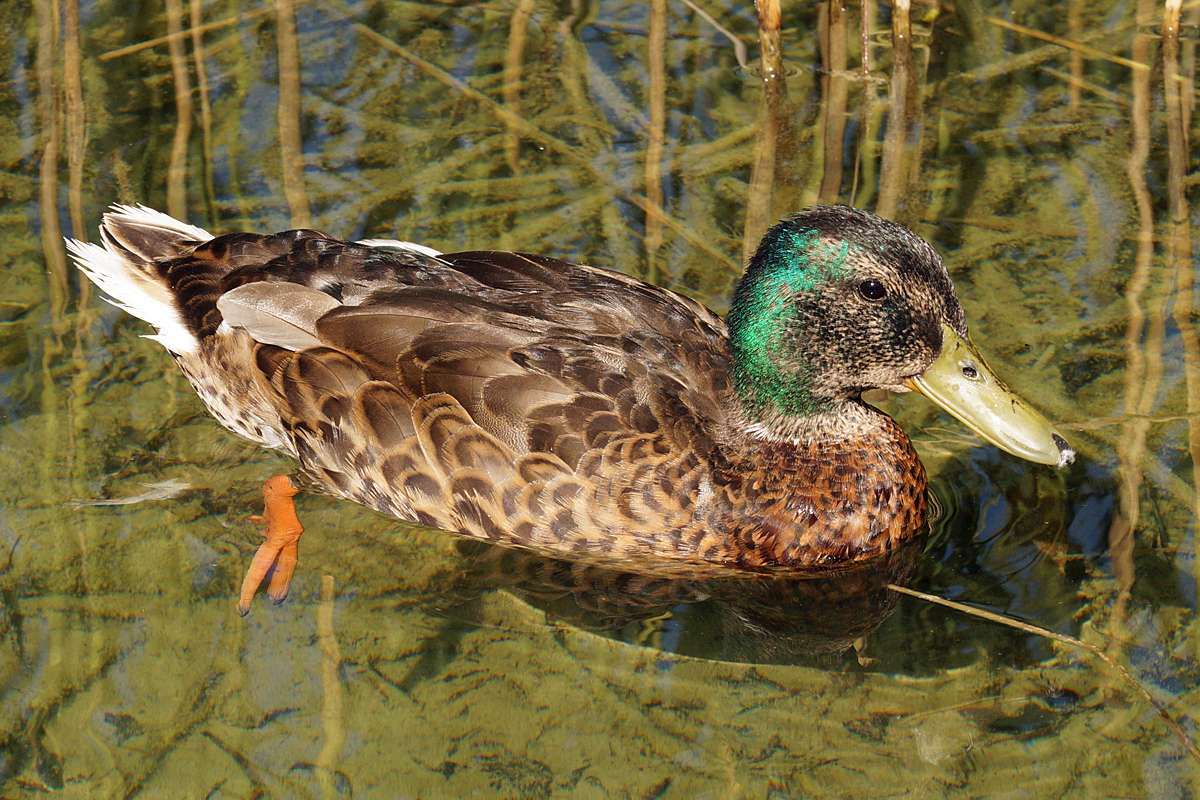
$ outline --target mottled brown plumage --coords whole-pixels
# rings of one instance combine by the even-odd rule
[[[900,227],[850,209],[818,210],[778,227],[792,243],[836,255],[838,224],[860,225],[857,243],[832,266],[793,252],[788,262],[764,245],[746,278],[766,272],[751,312],[780,312],[787,335],[803,337],[801,322],[830,342],[814,354],[842,352],[862,319],[861,359],[879,358],[880,364],[837,363],[815,376],[793,363],[749,312],[743,315],[739,347],[765,342],[771,363],[746,357],[736,386],[730,335],[722,319],[693,300],[615,272],[528,254],[494,251],[439,254],[398,243],[384,247],[344,242],[308,229],[269,235],[240,233],[213,237],[145,209],[118,208],[104,218],[104,253],[78,250],[80,265],[117,300],[152,322],[209,409],[226,427],[254,441],[294,454],[305,477],[319,488],[396,517],[539,553],[670,575],[752,570],[789,573],[844,567],[890,551],[921,529],[925,514],[925,473],[909,440],[890,418],[858,400],[860,374],[885,375],[872,385],[890,385],[927,366],[940,347],[940,323],[962,327],[962,312],[936,253]],[[875,312],[845,271],[865,270],[893,283],[898,305]],[[103,259],[121,261],[142,288],[125,290],[102,272],[119,269]],[[787,397],[773,387],[772,363],[787,366]],[[141,310],[143,290],[171,308]]]
[[[201,341],[199,354],[178,361],[216,417],[236,433],[293,451],[305,476],[325,490],[395,516],[501,544],[660,571],[704,567],[775,570],[854,561],[886,550],[916,530],[923,520],[925,477],[907,438],[889,419],[868,436],[838,445],[769,443],[737,436],[728,414],[728,355],[723,322],[705,308],[679,295],[613,273],[537,256],[491,251],[425,256],[342,243],[310,230],[276,235],[218,237],[160,266],[180,297],[185,320]],[[244,329],[220,331],[219,297],[237,287],[260,280],[278,284],[280,294],[322,291],[342,303],[316,321],[317,346],[296,353],[256,340]]]

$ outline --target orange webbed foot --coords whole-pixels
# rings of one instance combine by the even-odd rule
[[[298,560],[298,547],[296,541],[283,545],[275,562],[275,569],[268,586],[267,595],[276,605],[281,604],[286,598],[291,580]]]
[[[279,475],[268,480],[263,486],[264,514],[251,516],[252,521],[266,524],[265,541],[257,550],[243,581],[238,604],[238,611],[243,616],[249,613],[251,600],[269,571],[274,567],[267,594],[277,604],[285,600],[298,557],[298,542],[304,530],[295,512],[294,497],[298,491],[287,476]]]
[[[252,599],[262,581],[274,563],[279,552],[279,548],[274,546],[268,541],[260,545],[247,571],[242,584],[238,606],[238,612],[245,617],[249,612]]]

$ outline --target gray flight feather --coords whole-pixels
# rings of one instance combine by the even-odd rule
[[[216,303],[225,322],[233,327],[245,329],[256,341],[296,351],[321,346],[322,342],[316,335],[316,321],[325,314],[341,305],[335,298],[319,290],[298,284],[278,282],[256,282],[243,285],[223,294]]]

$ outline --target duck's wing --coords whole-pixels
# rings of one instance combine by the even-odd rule
[[[549,553],[638,563],[639,569],[712,555],[711,512],[720,506],[721,450],[728,361],[724,324],[698,303],[617,273],[526,254],[486,251],[444,255],[396,241],[351,244],[311,230],[217,236],[144,207],[114,206],[101,222],[101,244],[69,243],[76,262],[113,302],[152,324],[212,414],[229,429],[264,445],[297,454],[304,472],[330,490],[397,516]]]
[[[255,367],[274,390],[281,416],[303,462],[341,493],[393,513],[476,535],[554,551],[591,550],[622,558],[622,547],[648,553],[659,545],[635,545],[639,530],[649,538],[689,517],[703,474],[718,455],[728,380],[724,323],[699,303],[624,275],[528,254],[486,251],[447,254],[399,253],[327,240],[298,240],[296,247],[268,261],[234,269],[222,277],[214,310],[201,315],[215,335],[222,322],[256,341]],[[619,528],[626,531],[621,543],[603,538]]]
[[[341,305],[319,316],[313,333],[326,348],[353,357],[375,381],[383,381],[399,392],[392,399],[396,414],[408,412],[421,397],[448,394],[468,413],[474,423],[518,452],[553,452],[574,470],[585,451],[607,438],[658,432],[664,446],[716,429],[723,419],[718,399],[725,389],[726,371],[723,322],[702,306],[672,293],[618,274],[533,255],[491,251],[441,255],[437,264],[399,265],[390,281],[367,286],[359,279],[341,277]],[[374,273],[390,257],[363,253],[359,275]],[[329,282],[316,271],[307,278],[308,285],[328,287]],[[344,273],[352,256],[347,252],[338,261]]]

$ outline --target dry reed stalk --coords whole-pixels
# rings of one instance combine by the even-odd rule
[[[666,0],[651,0],[649,14],[649,34],[647,43],[649,83],[650,124],[644,166],[645,192],[648,201],[662,208],[664,201],[662,178],[662,165],[665,142],[666,110],[666,47],[667,9]],[[657,252],[663,242],[663,226],[660,218],[652,214],[645,214],[645,243],[646,279],[651,282],[659,281]]]
[[[1166,0],[1162,27],[1164,99],[1167,113],[1168,157],[1168,193],[1172,224],[1187,223],[1189,217],[1187,200],[1183,182],[1189,167],[1188,132],[1188,105],[1180,84],[1189,77],[1181,73],[1180,24],[1181,0]]]
[[[761,78],[763,93],[759,117],[759,131],[756,137],[750,180],[747,192],[743,236],[742,263],[746,263],[753,254],[761,237],[773,220],[772,215],[777,157],[780,141],[785,134],[784,127],[790,124],[785,117],[786,99],[786,85],[780,35],[782,17],[779,0],[756,0],[755,4],[758,20]]]
[[[1126,288],[1125,297],[1129,315],[1125,336],[1126,367],[1124,394],[1124,412],[1131,420],[1124,426],[1117,447],[1120,481],[1118,508],[1108,531],[1109,550],[1119,590],[1112,616],[1115,625],[1122,625],[1135,577],[1133,546],[1140,515],[1140,489],[1143,478],[1141,466],[1149,423],[1144,419],[1153,403],[1161,374],[1161,344],[1163,336],[1163,311],[1152,303],[1148,328],[1141,302],[1151,279],[1154,254],[1154,229],[1153,208],[1145,174],[1150,145],[1151,75],[1139,70],[1131,74],[1133,102],[1131,113],[1132,143],[1126,170],[1138,212],[1139,233],[1134,268]],[[1151,58],[1152,37],[1136,32],[1131,51],[1139,60]],[[1138,0],[1138,14],[1142,19],[1150,11],[1152,0]],[[1143,351],[1142,336],[1147,340]]]
[[[996,17],[987,17],[987,21],[991,24],[1026,36],[1048,42],[1057,46],[1071,50],[1085,57],[1102,60],[1121,65],[1137,71],[1148,72],[1150,68],[1147,63],[1114,55],[1082,43],[1024,26]]]
[[[682,0],[682,2],[698,16],[717,31],[730,42],[734,49],[737,62],[741,69],[746,70],[750,68],[746,45],[738,36],[723,26],[710,14],[691,0]]]
[[[919,156],[913,150],[916,96],[916,82],[913,70],[910,7],[910,0],[895,0],[892,11],[893,61],[889,95],[888,123],[883,148],[876,213],[885,218],[895,218],[912,172],[909,162]]]
[[[934,604],[949,608],[962,613],[1055,641],[1090,654],[1099,659],[1153,707],[1194,759],[1200,762],[1200,750],[1186,730],[1130,671],[1101,648],[1077,638],[989,611],[895,584],[886,584],[889,590]]]
[[[1181,42],[1181,48],[1179,77],[1184,86],[1196,87],[1196,59],[1198,43],[1196,37],[1192,36]],[[1183,125],[1184,131],[1190,131],[1192,114],[1197,95],[1200,90],[1188,92],[1181,90],[1181,94]],[[1194,1],[1183,5],[1187,13],[1183,18],[1185,24],[1194,29],[1200,28],[1200,2]],[[1191,175],[1193,181],[1200,176]]]
[[[1200,341],[1193,316],[1196,273],[1193,263],[1189,204],[1184,181],[1190,165],[1190,152],[1188,140],[1191,92],[1183,92],[1181,78],[1195,78],[1181,71],[1180,25],[1181,3],[1177,0],[1166,0],[1162,28],[1163,80],[1168,146],[1168,189],[1171,235],[1167,247],[1168,259],[1174,269],[1175,287],[1174,317],[1182,344],[1188,415],[1188,447],[1192,465],[1193,501],[1191,505],[1192,518],[1200,521],[1200,389]],[[1200,578],[1200,536],[1194,536],[1194,574]]]
[[[824,204],[838,201],[842,180],[844,149],[843,144],[846,124],[849,83],[847,79],[847,16],[844,0],[828,0],[822,9],[823,31],[821,50],[823,71],[822,80],[822,115],[823,171],[817,199]]]
[[[782,17],[781,0],[754,0],[757,14],[761,55],[762,79],[766,84],[784,80],[785,74],[781,42],[781,31]]]
[[[47,268],[48,294],[52,324],[57,336],[62,334],[61,328],[67,302],[69,281],[57,201],[58,191],[58,171],[60,140],[60,110],[55,73],[55,47],[59,30],[56,4],[48,0],[40,0],[34,5],[38,20],[35,65],[37,84],[37,112],[40,131],[41,158],[39,164],[39,213],[42,249]]]
[[[179,0],[165,0],[168,29],[170,38],[168,42],[173,80],[176,121],[167,176],[167,213],[178,219],[187,219],[186,189],[187,185],[187,154],[191,128],[192,103],[190,82],[182,33],[182,8]]]
[[[576,148],[545,132],[535,125],[519,117],[515,117],[494,100],[393,41],[360,23],[356,23],[352,26],[360,35],[374,42],[382,48],[404,59],[431,77],[448,86],[483,106],[503,121],[511,120],[524,135],[572,162],[612,189],[617,194],[643,211],[661,216],[664,225],[693,247],[711,256],[732,271],[737,271],[740,267],[729,255],[717,249],[704,238],[670,216],[659,206],[651,203],[643,196],[616,184],[611,176],[589,158],[577,152]]]
[[[519,0],[510,18],[508,42],[504,63],[502,93],[504,105],[513,116],[520,116],[520,94],[522,77],[523,57],[528,26],[534,7],[533,0]],[[519,174],[519,164],[520,139],[518,130],[509,123],[505,146],[505,156],[511,174],[515,175]]]
[[[1081,91],[1083,84],[1084,57],[1081,51],[1072,47],[1070,51],[1069,70],[1070,78],[1069,83],[1068,108],[1074,112],[1079,110],[1081,102]],[[1083,0],[1068,0],[1067,19],[1068,30],[1072,41],[1078,42],[1082,33],[1082,22]]]
[[[172,31],[166,35],[157,37],[102,53],[96,59],[101,62],[115,59],[161,45],[193,34],[192,30]],[[235,25],[267,14],[272,10],[273,6],[266,6],[243,14],[238,14],[221,20],[203,24],[199,29],[198,33],[204,33]]]
[[[63,41],[63,80],[64,86],[68,176],[68,210],[73,236],[84,241],[88,238],[83,214],[82,201],[83,165],[86,147],[86,109],[83,98],[79,6],[78,0],[65,0],[64,15],[65,27]],[[90,281],[79,281],[80,308],[84,307],[90,297]]]
[[[873,18],[872,11],[874,7],[873,0],[861,0],[860,5],[859,29],[861,69],[862,80],[865,88],[870,79],[871,73],[871,48],[870,31]]]
[[[304,163],[300,124],[301,107],[300,62],[297,32],[295,25],[294,6],[292,0],[277,0],[277,38],[279,90],[277,118],[281,156],[283,191],[289,206],[293,227],[306,228],[312,225],[312,217],[304,181]]]
[[[332,575],[322,575],[321,592],[317,613],[317,630],[322,659],[322,706],[321,713],[322,747],[316,759],[317,775],[322,797],[330,798],[338,796],[335,780],[337,764],[345,742],[345,728],[342,691],[340,676],[341,655],[334,626],[334,580]]]
[[[865,206],[872,198],[876,189],[877,133],[882,122],[882,110],[877,98],[875,82],[871,73],[873,63],[871,33],[875,23],[876,4],[868,0],[860,2],[860,18],[862,97],[859,105],[861,122],[854,164],[854,172],[850,194],[850,205]]]
[[[203,40],[203,0],[190,0],[190,28],[193,65],[195,70],[200,107],[201,130],[202,168],[204,187],[204,198],[209,224],[217,222],[214,204],[215,191],[213,177],[212,114],[210,100],[205,48]]]
[[[1098,84],[1078,78],[1074,74],[1068,73],[1046,66],[1040,66],[1038,70],[1067,84],[1069,88],[1069,102],[1076,102],[1074,98],[1081,97],[1082,91],[1086,91],[1111,103],[1126,108],[1130,106],[1130,100],[1123,95],[1108,89]]]

